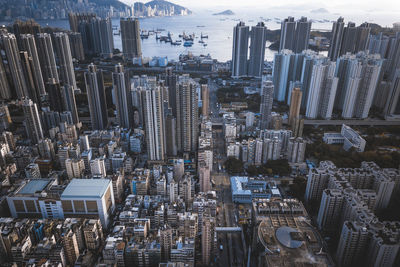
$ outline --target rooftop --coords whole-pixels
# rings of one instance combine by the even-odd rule
[[[52,180],[48,179],[33,179],[35,180],[31,180],[22,187],[18,192],[18,194],[27,195],[35,194],[35,193],[43,191],[46,187]]]
[[[61,196],[63,198],[74,198],[78,197],[91,198],[101,198],[104,194],[107,188],[110,183],[110,179],[73,179],[67,186]]]

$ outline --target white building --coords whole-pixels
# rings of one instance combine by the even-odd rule
[[[106,176],[105,157],[103,156],[92,160],[90,160],[90,168],[92,176],[96,176],[97,177],[99,176],[104,177]]]
[[[115,208],[115,204],[112,183],[110,179],[73,179],[67,186],[60,197],[65,218],[66,217],[74,217],[75,215],[99,218],[103,227],[107,227],[110,221],[111,215]]]
[[[73,159],[69,158],[65,160],[66,171],[69,179],[82,177],[83,174],[85,170],[85,167],[83,159]]]
[[[290,138],[288,146],[287,153],[288,161],[291,163],[300,163],[304,162],[304,159],[306,144],[303,139],[304,138],[298,137],[296,138]]]

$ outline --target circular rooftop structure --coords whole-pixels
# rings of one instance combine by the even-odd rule
[[[302,237],[300,232],[293,228],[285,226],[278,228],[275,233],[277,240],[284,246],[288,248],[298,248],[302,246],[303,242]]]

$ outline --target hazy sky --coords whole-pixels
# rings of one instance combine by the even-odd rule
[[[228,7],[233,9],[238,8],[249,8],[253,7],[264,8],[283,8],[294,7],[307,9],[324,8],[331,12],[344,11],[349,11],[356,7],[358,11],[377,12],[399,12],[398,17],[400,21],[400,4],[398,0],[339,0],[327,1],[305,0],[301,1],[291,0],[270,1],[266,0],[171,0],[171,2],[182,5],[188,8],[204,9],[211,8]],[[133,0],[120,0],[130,4],[137,1]],[[149,2],[143,0],[139,2]]]

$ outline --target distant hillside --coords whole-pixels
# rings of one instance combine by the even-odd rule
[[[175,14],[191,14],[192,12],[188,9],[184,7],[164,0],[152,0],[154,1],[147,2],[145,5],[145,6],[153,8],[157,7],[158,10],[171,10],[172,6]]]
[[[127,5],[117,0],[94,0],[80,1],[76,0],[50,1],[26,1],[4,0],[0,0],[0,20],[12,20],[16,18],[20,18],[25,19],[25,18],[42,19],[66,19],[69,12],[88,12],[97,14],[103,16],[109,12],[111,5],[117,15],[126,10]]]
[[[234,15],[234,12],[231,10],[227,10],[217,13],[212,14],[214,15]]]
[[[118,0],[88,0],[89,3],[92,3],[98,6],[104,6],[106,7],[113,6],[114,8],[121,9],[125,8],[127,5]]]

